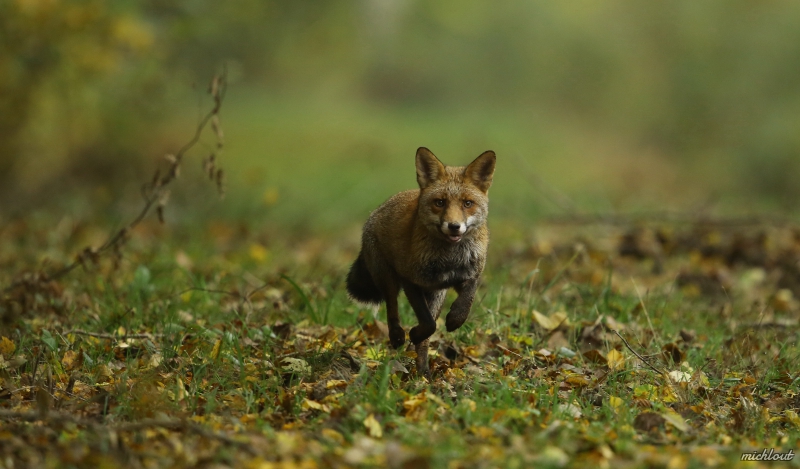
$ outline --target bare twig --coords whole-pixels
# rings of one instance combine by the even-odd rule
[[[524,359],[522,360],[529,359],[503,346],[499,344],[495,344],[495,348],[496,347],[507,353],[514,355],[520,359]]]
[[[633,349],[625,338],[616,330],[611,331],[616,334],[623,342],[630,352],[634,354],[638,358],[646,365],[655,372],[668,378],[668,376],[666,372],[658,369],[652,365]]]
[[[99,248],[86,247],[77,256],[73,262],[51,273],[39,273],[35,279],[26,278],[15,281],[3,289],[1,293],[6,293],[23,284],[42,284],[65,276],[88,261],[96,263],[103,254],[112,253],[119,259],[120,249],[126,242],[130,234],[147,216],[155,208],[159,218],[163,223],[163,209],[169,197],[168,185],[178,177],[183,158],[199,141],[205,129],[210,123],[217,137],[217,149],[223,148],[222,132],[219,126],[219,113],[226,93],[227,85],[226,69],[222,73],[213,78],[209,88],[214,104],[197,125],[194,135],[175,155],[166,155],[169,166],[166,173],[162,176],[160,171],[156,171],[151,181],[143,185],[141,190],[145,203],[141,210],[133,220],[110,236]],[[215,156],[213,152],[206,162],[207,171],[216,184],[222,196],[224,173],[214,165]]]

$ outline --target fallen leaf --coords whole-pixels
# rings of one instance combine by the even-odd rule
[[[63,367],[65,371],[72,371],[82,366],[84,360],[84,356],[82,351],[67,350],[64,355],[61,362]]]
[[[558,407],[559,411],[574,418],[579,418],[583,415],[579,407],[575,405],[570,403],[571,404],[559,404]]]
[[[286,372],[293,373],[299,375],[303,375],[310,374],[312,370],[306,361],[302,359],[290,357],[287,357],[282,360],[284,364],[283,368]]]
[[[615,412],[617,412],[623,407],[625,403],[623,399],[619,397],[615,396],[610,396],[609,399],[609,405],[613,408]]]
[[[686,382],[690,382],[692,375],[685,371],[679,371],[675,370],[668,373],[671,380],[676,383]]]
[[[346,441],[343,435],[339,432],[335,430],[328,428],[323,428],[321,431],[322,436],[332,441],[340,446],[345,445]]]
[[[326,413],[330,413],[330,408],[326,405],[320,403],[306,398],[301,404],[301,408],[304,410],[316,410],[321,411]]]
[[[689,426],[683,417],[672,410],[668,409],[663,412],[661,412],[661,416],[669,423],[681,432],[685,432],[689,430]]]
[[[397,360],[391,360],[388,365],[389,367],[390,373],[394,373],[401,372],[405,374],[408,374],[409,372],[405,366]]]
[[[3,357],[8,358],[11,356],[16,349],[15,343],[8,338],[3,335],[0,339],[0,353]]]
[[[609,364],[606,358],[599,350],[593,349],[587,351],[583,353],[583,357],[589,361],[593,363],[604,365]]]
[[[636,416],[633,423],[633,427],[641,432],[647,433],[662,427],[666,421],[665,417],[658,413],[646,411],[641,413]]]
[[[532,313],[534,321],[540,326],[547,331],[551,331],[562,325],[569,325],[569,324],[566,312],[557,312],[550,316],[547,316],[535,310]]]
[[[375,418],[373,414],[369,414],[369,416],[363,421],[364,425],[368,432],[369,436],[376,438],[382,438],[383,434],[382,428],[379,422]]]
[[[608,365],[610,370],[620,370],[624,369],[625,365],[625,359],[622,353],[615,349],[611,349],[608,353],[606,357]]]
[[[219,356],[221,350],[222,338],[218,338],[215,343],[210,354],[210,358],[215,361]]]

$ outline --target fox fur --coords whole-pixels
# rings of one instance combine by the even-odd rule
[[[436,331],[436,322],[448,288],[454,288],[458,296],[451,306],[445,322],[447,331],[454,331],[464,324],[469,314],[485,263],[490,234],[486,225],[488,214],[488,191],[492,182],[497,157],[493,151],[485,151],[466,167],[444,166],[429,149],[422,147],[416,152],[416,170],[419,189],[397,193],[372,212],[363,228],[361,250],[347,276],[347,290],[352,299],[363,303],[386,304],[390,343],[397,349],[405,343],[406,335],[400,323],[398,308],[398,294],[403,289],[419,323],[409,331],[409,338],[417,349],[417,372],[428,376],[427,339]]]

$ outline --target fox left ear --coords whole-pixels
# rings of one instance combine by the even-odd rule
[[[464,172],[465,177],[486,194],[492,183],[496,160],[496,154],[492,151],[487,151],[483,153],[467,166]]]
[[[421,147],[417,150],[416,157],[416,167],[417,179],[420,189],[424,189],[431,184],[441,178],[445,175],[445,167],[431,151],[425,147]]]

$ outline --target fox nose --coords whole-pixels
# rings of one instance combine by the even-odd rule
[[[448,229],[452,232],[456,232],[460,231],[460,224],[456,223],[448,223]]]

